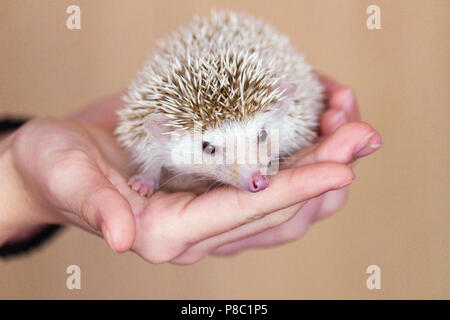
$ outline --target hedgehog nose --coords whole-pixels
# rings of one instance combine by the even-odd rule
[[[253,175],[249,190],[251,192],[258,192],[265,189],[269,186],[269,178],[258,173]]]

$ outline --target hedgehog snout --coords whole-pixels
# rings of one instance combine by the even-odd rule
[[[257,192],[261,191],[265,189],[269,186],[269,178],[266,176],[259,173],[255,173],[251,178],[251,180],[249,184],[249,191],[252,192]]]

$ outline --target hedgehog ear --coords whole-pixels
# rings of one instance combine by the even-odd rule
[[[285,83],[281,85],[281,89],[284,91],[282,95],[283,98],[289,98],[293,97],[295,93],[297,90],[297,85],[294,83]]]
[[[167,126],[169,118],[166,116],[162,114],[158,113],[153,113],[148,116],[146,120],[145,119],[144,127],[148,133],[155,137],[158,137],[167,136],[163,133],[166,133],[170,131],[169,127]]]
[[[282,97],[282,101],[278,102],[275,108],[274,108],[276,113],[284,113],[288,111],[289,110],[290,102],[289,104],[291,97],[292,99],[297,89],[297,85],[294,83],[284,83],[280,85],[280,88],[283,92],[281,96]]]

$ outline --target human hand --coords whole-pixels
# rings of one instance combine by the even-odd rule
[[[192,263],[212,252],[219,254],[235,253],[245,248],[275,245],[297,238],[314,220],[334,211],[343,204],[345,186],[353,180],[353,174],[346,164],[360,156],[371,152],[379,137],[375,132],[363,146],[358,138],[374,129],[365,124],[349,124],[329,135],[338,127],[353,117],[358,117],[355,102],[346,106],[336,97],[343,94],[332,82],[330,93],[330,109],[324,114],[322,128],[324,137],[320,143],[302,151],[298,163],[301,167],[284,170],[272,178],[271,187],[256,194],[251,194],[228,187],[221,188],[198,196],[192,193],[170,193],[158,192],[149,199],[144,199],[129,189],[123,175],[113,168],[127,168],[127,160],[111,135],[93,127],[74,123],[49,120],[37,120],[28,125],[12,140],[16,144],[11,150],[15,163],[22,185],[28,184],[24,196],[33,209],[27,211],[36,213],[33,218],[27,217],[29,223],[72,223],[95,233],[103,235],[114,250],[121,252],[130,248],[150,262]],[[117,96],[97,107],[93,106],[73,118],[98,124],[111,131],[115,126],[116,120],[114,116],[105,117],[95,110],[101,109],[105,112],[119,106]],[[336,116],[341,109],[347,111],[344,115]],[[307,220],[298,219],[304,215]],[[355,148],[362,149],[355,153]]]
[[[21,238],[21,234],[38,229],[44,225],[58,223],[73,224],[93,232],[102,234],[116,251],[127,251],[133,243],[135,236],[135,224],[129,203],[113,184],[121,175],[104,159],[108,157],[116,162],[122,159],[120,149],[116,148],[113,137],[94,127],[73,122],[45,119],[37,119],[27,123],[0,143],[0,171],[7,184],[3,185],[0,194],[2,213],[0,217],[0,244],[6,241],[13,241]]]
[[[250,232],[260,232],[286,221],[291,216],[281,210],[331,190],[340,188],[353,180],[352,170],[343,164],[329,163],[314,164],[282,171],[272,179],[272,187],[257,194],[252,194],[229,187],[220,188],[200,195],[184,192],[170,194],[158,191],[149,199],[143,198],[129,188],[123,175],[113,167],[124,168],[127,163],[126,157],[111,135],[97,128],[75,122],[44,119],[37,119],[26,124],[1,144],[1,168],[9,182],[1,194],[3,214],[0,225],[2,235],[28,227],[51,223],[72,224],[103,236],[115,251],[122,252],[131,249],[148,261],[156,263],[165,262],[192,263],[207,254],[204,250],[200,256],[193,248],[206,241],[215,241],[225,234],[233,241]]]
[[[294,206],[273,213],[267,214],[265,218],[253,223],[247,223],[228,232],[200,240],[195,238],[189,242],[196,243],[183,251],[179,249],[161,261],[167,261],[171,260],[177,263],[191,263],[212,252],[216,254],[231,254],[247,248],[272,246],[295,240],[301,236],[313,222],[323,218],[339,210],[346,203],[348,188],[342,188],[337,191],[331,191],[307,201],[300,201]],[[321,76],[322,82],[326,89],[329,107],[322,117],[321,128],[321,138],[319,143],[301,151],[295,157],[299,159],[295,165],[301,166],[330,161],[346,164],[354,164],[355,160],[373,152],[381,146],[381,139],[378,133],[367,124],[359,121],[359,113],[355,97],[350,89],[337,83],[331,79]],[[110,118],[106,121],[96,110],[96,106],[92,106],[85,111],[84,118],[104,123],[106,128],[113,129],[116,124],[116,119]],[[101,109],[109,108],[114,109],[118,108],[117,97],[113,97],[102,104]],[[146,257],[155,261],[159,261],[158,255]],[[192,230],[179,230],[175,228],[181,234],[186,233]],[[156,238],[148,243],[157,243]],[[186,247],[174,244],[173,247]],[[168,216],[167,223],[172,221]],[[160,223],[152,223],[156,227]],[[170,243],[177,242],[171,239]],[[156,251],[152,249],[145,252]],[[226,204],[227,200],[220,203]],[[197,232],[195,227],[192,232]],[[149,237],[154,233],[150,232]],[[209,200],[206,196],[204,200]],[[176,258],[172,257],[178,254]]]

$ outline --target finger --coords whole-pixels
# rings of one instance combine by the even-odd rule
[[[212,252],[213,254],[223,256],[236,254],[244,249],[271,247],[276,246],[297,240],[299,238],[305,233],[314,220],[315,214],[321,206],[322,199],[320,197],[307,201],[302,210],[286,223],[280,225],[249,237],[225,244],[217,248]]]
[[[319,210],[318,209],[313,218],[314,222],[328,217],[335,213],[344,207],[345,203],[347,202],[348,196],[348,188],[342,188],[342,189],[331,191],[324,194],[323,197],[324,198]]]
[[[135,223],[129,203],[126,200],[114,187],[110,188],[105,186],[105,187],[96,192],[91,198],[93,208],[90,214],[97,212],[100,217],[101,231],[104,237],[112,249],[117,252],[124,252],[129,250],[133,245],[135,238]]]
[[[359,109],[355,95],[353,91],[349,87],[343,86],[335,90],[329,97],[329,105],[330,109],[338,110],[341,111],[345,111],[349,121],[359,121],[360,117]],[[322,123],[322,125],[327,125],[327,123]]]
[[[303,207],[307,201],[302,202],[267,215],[262,218],[242,225],[231,230],[206,239],[196,243],[174,259],[171,260],[172,263],[181,264],[191,264],[199,260],[213,251],[217,248],[225,244],[235,242],[241,239],[247,239],[257,234],[262,233],[275,227],[287,221],[293,217],[297,211]]]
[[[345,111],[343,110],[342,110],[331,109],[325,112],[324,112],[321,118],[320,132],[321,136],[327,136],[329,135],[335,131],[344,124],[348,122],[349,120],[347,115]]]
[[[84,108],[84,109],[69,117],[71,119],[89,123],[103,128],[109,131],[113,131],[116,127],[118,123],[118,118],[116,112],[122,105],[121,98],[122,92],[112,95],[100,101],[92,103]]]
[[[294,156],[298,159],[296,166],[322,162],[326,162],[330,161],[348,164],[360,158],[368,155],[376,151],[382,146],[382,142],[380,134],[368,124],[363,122],[346,123],[339,128],[331,135],[327,137],[314,148],[310,148],[308,154],[300,153]]]
[[[317,75],[319,80],[323,86],[326,94],[329,95],[330,95],[338,89],[339,89],[341,85],[335,80],[319,72],[316,72]]]
[[[330,191],[317,198],[307,201],[304,207],[291,219],[287,222],[275,227],[242,239],[224,244],[213,250],[211,254],[222,256],[234,255],[243,250],[255,248],[263,248],[276,246],[298,240],[308,229],[311,224],[316,221],[327,217],[335,213],[343,207],[347,199],[348,193],[348,188],[343,188],[338,190]]]
[[[320,191],[312,192],[302,198],[301,191],[294,192],[294,196],[290,203],[283,205],[280,203],[270,207],[270,203],[282,195],[271,194],[267,204],[268,205],[267,212],[275,212],[259,218],[259,213],[257,214],[258,218],[255,220],[245,221],[238,225],[233,225],[227,232],[219,231],[215,231],[215,237],[203,236],[208,239],[198,242],[190,248],[174,259],[170,262],[181,264],[190,264],[200,259],[208,254],[216,248],[226,243],[232,242],[242,238],[251,236],[272,228],[288,220],[303,206],[305,201],[310,198],[318,195],[330,189],[340,188],[342,184],[337,185],[328,183],[328,187],[324,186],[316,186],[312,188],[320,188]],[[307,189],[309,177],[305,175],[304,179],[303,192]],[[308,173],[312,175],[318,174],[313,172],[312,168],[308,168],[303,174]],[[245,216],[251,208],[246,209],[248,210],[240,213],[240,216]],[[234,208],[229,211],[231,212],[238,209]],[[316,176],[317,181],[322,177]],[[340,167],[340,170],[347,167]],[[332,174],[340,174],[335,172]],[[284,171],[278,174],[283,174]],[[336,164],[330,164],[333,166]]]
[[[360,117],[359,110],[354,92],[348,87],[340,84],[335,80],[318,72],[317,74],[319,79],[324,88],[327,97],[327,101],[329,108],[323,115],[321,121],[321,134],[326,135],[336,130],[342,124],[349,121],[359,121]]]
[[[232,188],[213,191],[198,197],[187,206],[184,214],[185,218],[185,227],[189,230],[194,230],[201,226],[209,226],[203,232],[195,233],[201,240],[216,234],[227,231],[241,225],[260,218],[267,214],[290,206],[321,194],[329,190],[337,189],[351,182],[354,178],[352,170],[344,165],[333,163],[321,163],[282,171],[272,177],[271,185],[266,189],[257,193],[251,193]],[[211,219],[210,213],[214,213],[214,219]]]
[[[49,184],[53,198],[57,200],[66,211],[76,213],[77,221],[82,226],[86,227],[95,232],[101,232],[112,249],[118,252],[122,252],[130,249],[135,239],[135,221],[129,203],[110,181],[106,175],[83,153],[77,151],[66,157],[71,160],[59,162],[52,171],[51,179]],[[74,215],[68,215],[69,219],[73,219]],[[111,173],[114,169],[109,169]]]

